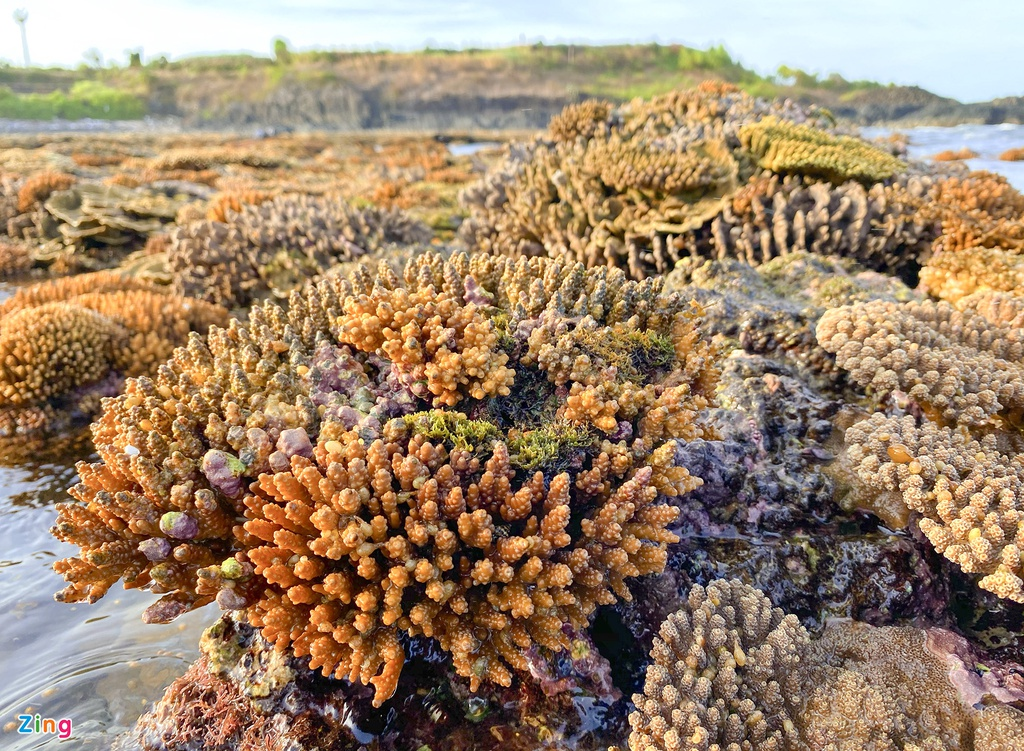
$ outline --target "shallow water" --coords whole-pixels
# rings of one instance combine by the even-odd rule
[[[62,743],[55,735],[18,734],[17,715],[38,713],[45,718],[72,718],[72,737],[62,744],[64,748],[99,749],[108,748],[111,736],[129,727],[152,700],[196,658],[199,634],[215,616],[213,612],[195,612],[167,626],[147,626],[141,622],[142,611],[154,600],[150,594],[112,589],[97,605],[55,603],[52,596],[64,583],[50,568],[57,558],[74,554],[76,548],[55,541],[48,531],[56,516],[54,504],[66,498],[65,489],[74,482],[74,457],[57,455],[25,468],[0,467],[0,633],[4,634],[0,655],[0,715],[4,729],[0,746],[11,751],[56,747]]]
[[[129,727],[142,712],[197,657],[199,634],[218,617],[215,608],[210,606],[167,625],[144,625],[141,620],[142,611],[156,599],[148,593],[115,588],[95,605],[63,605],[52,599],[64,583],[50,568],[56,559],[74,554],[77,548],[57,542],[48,532],[57,515],[53,505],[67,498],[65,490],[75,481],[74,461],[87,458],[81,450],[54,450],[24,465],[0,467],[0,724],[0,748],[12,751],[49,748],[102,749],[109,747],[113,736]],[[1015,186],[1024,190],[1024,163],[998,162],[998,154],[1011,147],[1024,147],[1024,126],[921,127],[907,130],[911,157],[926,157],[946,149],[971,148],[982,156],[967,163],[972,169],[987,169],[1006,175]],[[72,738],[62,742],[53,735],[18,734],[17,716],[25,713],[55,719],[67,717],[73,720]],[[884,135],[882,129],[864,129],[865,136]],[[9,295],[8,288],[0,284],[0,301]]]
[[[968,148],[979,154],[978,158],[964,161],[971,170],[986,170],[1004,175],[1018,190],[1024,190],[1024,162],[1006,162],[998,159],[1000,154],[1011,148],[1024,148],[1024,125],[1001,124],[997,125],[964,125],[953,127],[942,127],[926,126],[904,129],[863,128],[861,132],[865,137],[872,138],[887,135],[895,130],[909,136],[908,155],[914,158],[926,159],[941,151]]]

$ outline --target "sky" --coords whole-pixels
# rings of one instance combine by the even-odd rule
[[[1024,46],[1018,39],[1024,24],[1024,3],[1013,0],[639,0],[509,0],[478,2],[455,0],[299,0],[288,2],[251,0],[0,0],[0,60],[22,64],[21,38],[12,14],[20,7],[28,12],[26,31],[33,65],[75,67],[84,61],[86,51],[97,50],[104,60],[125,64],[129,50],[141,50],[145,61],[162,55],[172,58],[203,53],[246,51],[269,56],[274,37],[284,37],[292,49],[340,49],[505,46],[525,41],[588,43],[633,42],[679,43],[700,48],[722,43],[736,60],[765,75],[783,64],[821,74],[836,72],[851,80],[864,79],[918,86],[968,102],[1024,94]]]

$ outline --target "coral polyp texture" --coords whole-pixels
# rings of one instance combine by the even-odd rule
[[[917,525],[937,550],[969,573],[983,574],[979,586],[1004,598],[1024,603],[1022,552],[1024,548],[1024,434],[1020,431],[1024,404],[1024,333],[1024,299],[995,293],[978,293],[959,300],[959,310],[948,303],[866,303],[830,310],[821,318],[817,334],[824,348],[837,353],[837,361],[858,383],[875,388],[884,395],[903,393],[917,410],[903,417],[876,414],[846,430],[847,460],[859,483],[880,495],[875,504],[884,506],[884,496],[894,496],[920,517]]]
[[[98,395],[90,392],[91,387],[102,385],[101,391],[110,392],[126,377],[151,372],[170,355],[174,347],[185,343],[190,331],[205,332],[211,324],[226,324],[227,312],[221,307],[171,296],[166,290],[106,271],[25,287],[0,306],[0,431],[7,435],[29,432],[38,422],[39,411],[51,408],[81,409],[80,398],[97,406]]]
[[[1012,293],[1024,290],[1024,255],[1000,248],[975,247],[958,250],[943,251],[933,254],[921,271],[920,278],[922,288],[930,294],[953,303],[976,292],[991,291]]]
[[[630,716],[629,751],[825,751],[962,751],[1018,748],[1012,738],[1024,728],[1024,713],[993,698],[997,695],[1012,701],[1023,695],[1017,688],[1006,689],[995,680],[979,691],[962,678],[968,668],[951,632],[910,628],[878,628],[855,622],[829,624],[820,637],[812,639],[795,617],[775,608],[762,592],[736,580],[718,580],[692,589],[685,605],[664,622],[652,651],[643,694],[634,695],[636,709]]]
[[[307,196],[295,194],[271,196],[254,192],[222,199],[208,209],[214,218],[180,225],[172,231],[168,262],[174,277],[174,288],[178,293],[233,307],[246,307],[257,300],[274,294],[285,297],[309,278],[322,273],[338,262],[356,260],[389,244],[410,244],[429,241],[431,233],[426,226],[398,210],[358,209],[335,196]],[[232,199],[239,210],[232,210]]]
[[[461,238],[474,249],[513,255],[547,255],[597,266],[620,266],[635,278],[666,272],[682,257],[740,258],[754,264],[798,250],[848,255],[876,269],[900,270],[928,252],[938,223],[918,216],[922,197],[932,182],[911,175],[907,164],[859,138],[837,134],[826,115],[785,102],[756,99],[729,86],[716,83],[615,107],[599,101],[571,105],[552,121],[548,133],[529,142],[508,145],[505,160],[461,196],[470,213],[460,229]]]
[[[629,282],[622,271],[551,261],[426,253],[409,262],[401,279],[384,263],[375,276],[363,266],[347,281],[331,277],[292,295],[287,313],[270,301],[252,309],[249,324],[212,329],[207,341],[195,336],[150,378],[129,379],[124,395],[109,401],[93,432],[100,462],[81,465],[73,503],[62,504],[54,533],[83,550],[55,567],[70,582],[58,599],[95,601],[117,580],[165,595],[147,611],[147,620],[163,621],[215,599],[224,609],[243,610],[266,638],[328,674],[374,685],[377,705],[395,692],[408,636],[433,637],[474,689],[484,680],[508,686],[532,644],[556,651],[568,648],[571,630],[585,628],[596,606],[630,598],[629,578],[662,571],[677,509],[665,500],[701,484],[675,461],[678,442],[713,435],[700,413],[710,403],[717,377],[714,349],[698,335],[699,311],[679,295],[662,294],[660,281]]]
[[[976,440],[963,437],[963,433],[925,421],[920,426],[912,415],[888,418],[878,414],[849,428],[846,435],[850,462],[862,483],[880,493],[897,493],[907,507],[921,516],[917,525],[937,550],[969,573],[983,574],[978,586],[1004,598],[1024,603],[1024,566],[1021,555],[1024,550],[1024,460],[1018,435],[1016,450],[1000,443],[999,436],[993,433]]]
[[[757,159],[760,166],[777,173],[793,173],[822,177],[838,184],[850,179],[876,182],[887,179],[906,169],[906,164],[897,158],[862,140],[848,136],[837,136],[804,124],[796,124],[770,116],[740,127],[739,136],[742,145]]]
[[[978,309],[988,298],[982,294],[961,301],[960,309],[946,302],[918,302],[898,303],[879,301],[856,304],[827,311],[818,322],[817,337],[823,347],[836,355],[837,364],[848,371],[855,382],[885,394],[900,389],[918,401],[932,417],[945,423],[976,426],[994,422],[1019,423],[1024,406],[1024,332],[1012,321],[993,320]]]
[[[802,647],[808,642],[807,632],[795,617],[776,609],[761,592],[734,580],[717,580],[705,588],[696,585],[690,592],[684,607],[664,621],[651,653],[654,662],[647,670],[644,692],[633,697],[636,710],[630,716],[632,731],[629,740],[630,751],[777,749],[799,748],[797,729],[793,719],[799,707],[801,685],[797,671]]]

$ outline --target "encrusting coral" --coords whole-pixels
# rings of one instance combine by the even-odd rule
[[[174,289],[180,294],[223,304],[228,307],[247,306],[271,293],[284,297],[308,279],[321,273],[340,261],[351,261],[391,243],[408,244],[429,241],[430,233],[426,226],[398,210],[357,209],[335,196],[286,195],[256,199],[254,195],[239,199],[239,212],[231,212],[228,223],[213,220],[197,221],[178,226],[172,233],[169,254],[170,268],[174,275]]]
[[[922,197],[932,183],[910,175],[908,165],[865,141],[835,133],[827,117],[787,102],[757,100],[725,84],[707,85],[613,108],[608,103],[586,102],[570,106],[552,122],[547,134],[530,142],[509,145],[504,162],[461,196],[470,213],[459,234],[471,248],[514,255],[548,255],[582,262],[589,266],[620,265],[635,278],[666,272],[682,257],[741,258],[752,264],[800,250],[848,255],[876,269],[900,270],[927,253],[938,223],[918,217]]]
[[[71,492],[77,502],[62,504],[54,534],[81,547],[80,555],[55,564],[69,583],[58,599],[96,601],[117,580],[166,595],[147,611],[147,620],[163,621],[215,599],[224,609],[243,610],[265,637],[331,675],[374,684],[377,705],[393,694],[404,660],[404,634],[435,638],[474,690],[482,680],[508,685],[532,644],[556,651],[569,647],[566,628],[583,629],[597,606],[630,597],[628,578],[662,571],[677,509],[662,500],[701,484],[675,463],[676,438],[711,436],[698,410],[709,402],[716,379],[714,351],[697,333],[698,314],[682,296],[661,294],[661,281],[630,282],[619,269],[586,272],[581,264],[457,255],[449,261],[429,252],[410,261],[401,280],[383,263],[375,278],[364,266],[347,282],[331,277],[292,295],[287,313],[269,301],[251,310],[250,323],[212,329],[207,342],[196,336],[151,378],[129,379],[123,396],[109,401],[93,432],[101,462],[79,465],[81,481]]]
[[[1014,738],[1024,727],[1024,713],[1006,704],[974,707],[979,695],[966,695],[953,676],[965,667],[959,655],[946,653],[938,642],[949,639],[948,632],[891,627],[879,628],[856,622],[832,623],[814,640],[795,618],[774,607],[763,593],[736,580],[715,580],[706,587],[694,586],[685,605],[664,622],[652,651],[643,694],[634,695],[636,709],[630,716],[629,751],[982,751],[1013,748]],[[1019,691],[994,691],[1017,699]]]

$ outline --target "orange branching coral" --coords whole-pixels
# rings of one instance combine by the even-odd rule
[[[454,406],[466,395],[478,400],[491,396],[508,396],[515,372],[506,366],[508,355],[497,348],[497,333],[493,324],[478,306],[462,304],[454,295],[428,288],[411,293],[405,289],[376,288],[368,295],[346,301],[343,314],[338,320],[339,340],[364,352],[379,351],[391,361],[417,396],[432,395],[433,406]]]
[[[83,550],[56,566],[70,584],[59,597],[67,601],[94,600],[117,579],[167,595],[147,611],[148,620],[166,620],[215,598],[224,609],[241,610],[281,649],[289,648],[328,674],[374,684],[377,705],[393,694],[404,660],[403,634],[434,637],[473,689],[484,680],[508,685],[532,644],[558,651],[568,646],[565,628],[584,628],[596,606],[630,596],[628,579],[663,569],[677,511],[663,500],[701,484],[675,463],[677,441],[709,434],[686,396],[691,390],[711,393],[716,375],[712,353],[695,333],[699,319],[685,299],[661,293],[661,282],[630,283],[618,269],[593,271],[548,260],[455,255],[449,262],[430,252],[410,260],[401,279],[383,264],[375,277],[363,266],[347,282],[331,277],[292,296],[288,312],[268,302],[251,310],[250,324],[212,330],[206,342],[195,336],[152,379],[131,379],[93,428],[100,463],[81,466],[73,503],[62,505],[55,533]],[[571,371],[552,379],[531,341],[533,331],[547,326],[551,351],[580,352],[583,345],[623,368],[614,380],[646,395],[614,404],[615,429],[610,434],[584,414],[566,415],[564,398],[576,384]],[[586,334],[573,333],[584,318]]]
[[[1024,148],[1018,148],[1010,148],[999,155],[999,159],[1003,161],[1009,161],[1013,162],[1020,161],[1024,161]]]
[[[73,391],[82,391],[114,374],[120,377],[149,373],[177,347],[185,342],[191,330],[205,332],[212,323],[226,323],[227,311],[217,306],[168,295],[166,291],[109,272],[41,284],[26,288],[4,303],[0,328],[0,407],[18,407],[34,413]],[[23,429],[26,420],[16,419]],[[81,409],[81,403],[66,406]]]
[[[1024,250],[1024,223],[1020,218],[1024,210],[1024,198],[1004,177],[985,172],[974,172],[964,178],[954,177],[939,181],[929,193],[929,200],[921,208],[922,215],[941,225],[941,233],[935,243],[936,250],[956,250],[978,247],[995,247],[1018,251]]]
[[[46,200],[52,193],[68,189],[76,182],[76,178],[72,175],[60,172],[47,171],[35,174],[28,178],[18,192],[18,210],[23,213],[31,210],[38,204]]]
[[[984,574],[978,586],[1005,598],[1024,603],[1024,562],[1024,454],[1018,441],[1017,450],[1001,444],[997,435],[988,435],[974,441],[960,432],[925,421],[919,427],[912,416],[887,418],[877,414],[847,429],[848,458],[862,484],[881,493],[897,493],[909,509],[922,515],[918,525],[938,551],[970,573]]]
[[[276,195],[273,191],[257,190],[237,191],[221,193],[216,196],[207,204],[206,219],[218,222],[228,222],[229,212],[239,213],[245,205],[258,205],[272,198]]]

